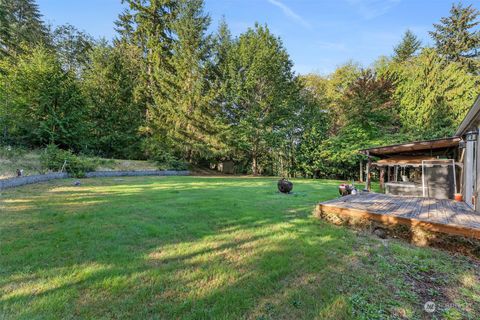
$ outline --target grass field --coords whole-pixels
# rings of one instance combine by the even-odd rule
[[[403,319],[480,319],[480,268],[478,263],[466,257],[428,248],[417,248],[395,239],[381,240],[369,234],[327,224],[311,216],[316,202],[336,197],[338,181],[295,180],[294,194],[283,195],[276,192],[276,179],[266,178],[182,177],[151,177],[116,179],[84,179],[80,187],[73,187],[71,179],[3,191],[0,197],[0,319],[240,319]],[[422,309],[426,301],[434,301],[437,309],[431,315]]]

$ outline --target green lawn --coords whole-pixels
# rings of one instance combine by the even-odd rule
[[[382,240],[368,234],[328,224],[311,217],[316,202],[336,197],[338,181],[295,180],[294,195],[283,195],[276,192],[276,178],[143,177],[118,179],[84,179],[79,187],[72,186],[72,179],[4,191],[0,197],[0,319],[118,319],[122,318],[143,319],[377,319],[429,319],[433,317],[452,319],[480,319],[480,265],[466,257],[428,248],[417,248],[397,239]],[[436,310],[433,315],[423,311],[423,304],[429,300],[436,301]]]

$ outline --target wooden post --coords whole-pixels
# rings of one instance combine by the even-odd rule
[[[367,154],[368,160],[366,170],[366,182],[365,189],[368,191],[372,190],[371,189],[371,158],[368,151],[367,150]]]
[[[360,169],[359,182],[361,183],[365,182],[363,180],[363,160],[360,160]]]
[[[384,186],[385,182],[385,169],[386,168],[382,167],[380,169],[380,188],[382,192],[384,192],[385,184]]]

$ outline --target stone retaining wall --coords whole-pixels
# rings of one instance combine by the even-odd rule
[[[142,171],[101,171],[85,173],[87,178],[104,177],[138,176],[186,176],[190,174],[190,171],[152,170],[146,170]],[[4,189],[17,187],[25,185],[37,183],[57,179],[62,179],[69,178],[68,173],[48,173],[48,174],[19,177],[4,179],[0,179],[0,190]]]
[[[0,179],[0,190],[10,188],[31,184],[52,180],[57,179],[61,179],[68,178],[68,173],[49,173],[47,174],[18,177],[5,179]]]

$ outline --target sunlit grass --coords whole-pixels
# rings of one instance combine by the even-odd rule
[[[476,319],[480,316],[480,286],[478,265],[467,258],[428,248],[417,248],[396,240],[380,240],[368,234],[330,225],[311,217],[316,202],[336,197],[338,181],[296,180],[293,195],[283,195],[276,192],[276,180],[267,178],[149,177],[116,179],[84,179],[77,188],[68,180],[7,190],[0,197],[0,319],[119,318],[160,319],[347,319],[424,318],[423,304],[430,299],[438,303],[435,315]]]

